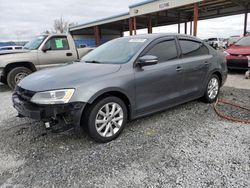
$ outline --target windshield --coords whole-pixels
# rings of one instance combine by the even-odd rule
[[[138,51],[144,44],[146,41],[146,39],[138,38],[130,39],[132,38],[120,38],[108,42],[102,45],[89,53],[81,59],[87,63],[93,63],[112,64],[123,64],[128,62]]]
[[[38,49],[41,44],[47,37],[48,36],[42,35],[40,36],[38,36],[32,40],[27,43],[24,47],[24,49],[26,49],[33,50]]]
[[[235,45],[246,46],[250,46],[250,36],[246,37],[245,37],[239,40]]]

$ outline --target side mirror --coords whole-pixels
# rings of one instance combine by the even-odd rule
[[[42,49],[42,50],[44,53],[49,50],[51,50],[51,47],[47,46],[49,45],[44,45]]]
[[[151,55],[146,55],[141,57],[140,56],[138,64],[141,66],[147,66],[154,65],[158,63],[158,57]]]

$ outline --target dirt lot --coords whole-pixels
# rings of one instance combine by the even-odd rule
[[[19,187],[193,187],[250,187],[250,124],[235,123],[220,118],[215,114],[212,105],[203,103],[199,101],[193,101],[154,115],[131,122],[125,129],[122,135],[116,140],[107,144],[98,144],[89,139],[84,133],[69,132],[60,134],[54,134],[45,131],[44,127],[39,123],[25,118],[21,119],[14,117],[17,115],[11,104],[11,91],[4,86],[0,85],[0,187],[12,186]],[[244,76],[235,74],[229,76],[230,81],[221,91],[220,98],[241,102],[250,107],[250,90],[233,88],[233,86],[239,86]]]

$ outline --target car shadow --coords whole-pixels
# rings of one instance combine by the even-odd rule
[[[5,85],[0,83],[0,92],[12,91],[11,90],[7,85]]]
[[[230,69],[229,68],[228,73],[233,75],[238,74],[242,74],[243,76],[246,72],[246,70],[238,70]]]

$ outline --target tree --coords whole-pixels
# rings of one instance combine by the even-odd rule
[[[57,33],[66,33],[68,32],[68,28],[74,26],[78,24],[76,23],[72,23],[74,22],[69,23],[69,22],[63,19],[63,17],[59,17],[61,18],[54,20],[54,32]]]
[[[58,19],[54,20],[54,29],[56,33],[66,33],[68,30],[68,23],[69,22],[65,21],[61,16],[60,19]]]
[[[46,30],[42,32],[40,33],[42,34],[50,34],[50,31]]]

